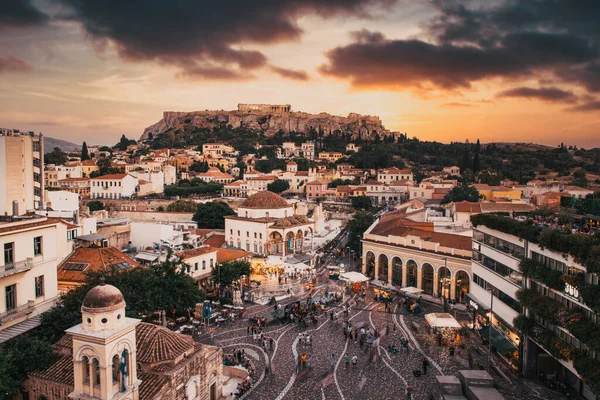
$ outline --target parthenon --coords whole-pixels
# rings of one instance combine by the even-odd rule
[[[277,113],[287,113],[291,112],[291,105],[288,104],[284,105],[259,104],[249,104],[239,103],[238,106],[238,111],[255,111]]]

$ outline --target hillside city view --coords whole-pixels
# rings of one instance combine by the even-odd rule
[[[0,5],[0,292],[0,399],[23,400],[325,400],[420,400],[573,399],[598,400],[600,391],[600,2],[580,0],[409,1],[383,0],[252,2],[13,0]]]

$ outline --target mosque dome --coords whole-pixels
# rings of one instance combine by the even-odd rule
[[[247,198],[240,206],[240,208],[264,209],[268,209],[287,208],[291,206],[284,198],[277,194],[269,191],[261,191]]]

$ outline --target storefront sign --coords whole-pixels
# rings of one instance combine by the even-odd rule
[[[476,310],[480,309],[479,308],[478,304],[473,301],[474,300],[469,300],[469,305]]]
[[[567,283],[565,283],[565,293],[575,298],[579,298],[579,292],[577,288]]]

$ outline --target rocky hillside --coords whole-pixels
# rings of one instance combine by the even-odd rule
[[[338,130],[344,133],[350,133],[354,138],[361,137],[365,139],[373,136],[375,132],[381,137],[393,134],[383,126],[379,117],[351,113],[346,117],[335,116],[327,113],[313,114],[301,112],[288,112],[264,110],[207,111],[177,112],[166,111],[160,121],[146,128],[140,139],[145,141],[151,133],[153,137],[171,130],[188,130],[196,128],[210,128],[224,123],[235,128],[242,126],[264,132],[268,137],[280,131],[288,132],[292,131],[307,133],[312,129],[328,135]]]

